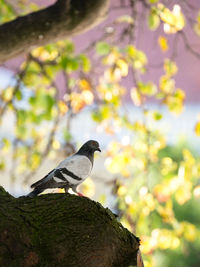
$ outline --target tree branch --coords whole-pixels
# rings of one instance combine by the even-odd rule
[[[30,51],[34,47],[44,45],[50,42],[54,42],[60,39],[71,37],[75,35],[91,28],[103,20],[107,12],[109,6],[110,0],[59,0],[56,3],[46,8],[15,19],[16,20],[11,21],[0,26],[0,63],[5,61],[22,53]]]
[[[87,198],[68,194],[48,194],[33,198],[22,197],[17,199],[11,196],[0,187],[0,265],[3,266],[60,266],[81,267],[85,266],[90,267],[101,267],[105,266],[110,267],[127,267],[131,265],[136,265],[139,246],[139,239],[122,226],[116,219],[115,215],[108,209],[103,208],[100,204],[93,201]]]

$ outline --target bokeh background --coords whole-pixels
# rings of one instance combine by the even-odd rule
[[[117,213],[122,224],[141,238],[141,249],[146,267],[163,266],[200,267],[200,156],[200,73],[200,2],[196,0],[162,0],[112,0],[107,18],[104,22],[93,29],[70,40],[61,40],[56,43],[33,49],[30,53],[10,60],[0,66],[0,184],[16,197],[28,193],[33,182],[41,178],[67,156],[75,152],[87,139],[96,139],[100,144],[103,153],[96,155],[94,168],[91,176],[80,186],[80,190],[87,196],[100,202]],[[56,1],[0,0],[0,23],[2,24],[19,16],[42,8]]]

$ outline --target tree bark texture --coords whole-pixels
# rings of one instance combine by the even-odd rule
[[[56,3],[44,9],[19,17],[14,20],[0,26],[0,63],[5,61],[22,53],[30,51],[34,47],[44,45],[48,43],[57,41],[57,40],[74,36],[74,35],[87,30],[93,27],[104,19],[108,10],[110,0],[57,0]]]
[[[136,265],[137,257],[137,252],[139,248],[139,239],[122,226],[110,210],[104,208],[98,203],[86,198],[68,194],[50,194],[29,198],[25,197],[15,198],[10,195],[0,186],[0,266],[27,267],[37,266],[82,267],[127,267],[131,265]]]

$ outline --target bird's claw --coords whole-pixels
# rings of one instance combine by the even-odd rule
[[[78,192],[77,191],[77,195],[81,197],[86,197],[84,195]]]

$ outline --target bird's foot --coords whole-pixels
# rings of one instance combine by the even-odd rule
[[[78,192],[77,191],[77,195],[81,197],[86,197],[84,195]]]

